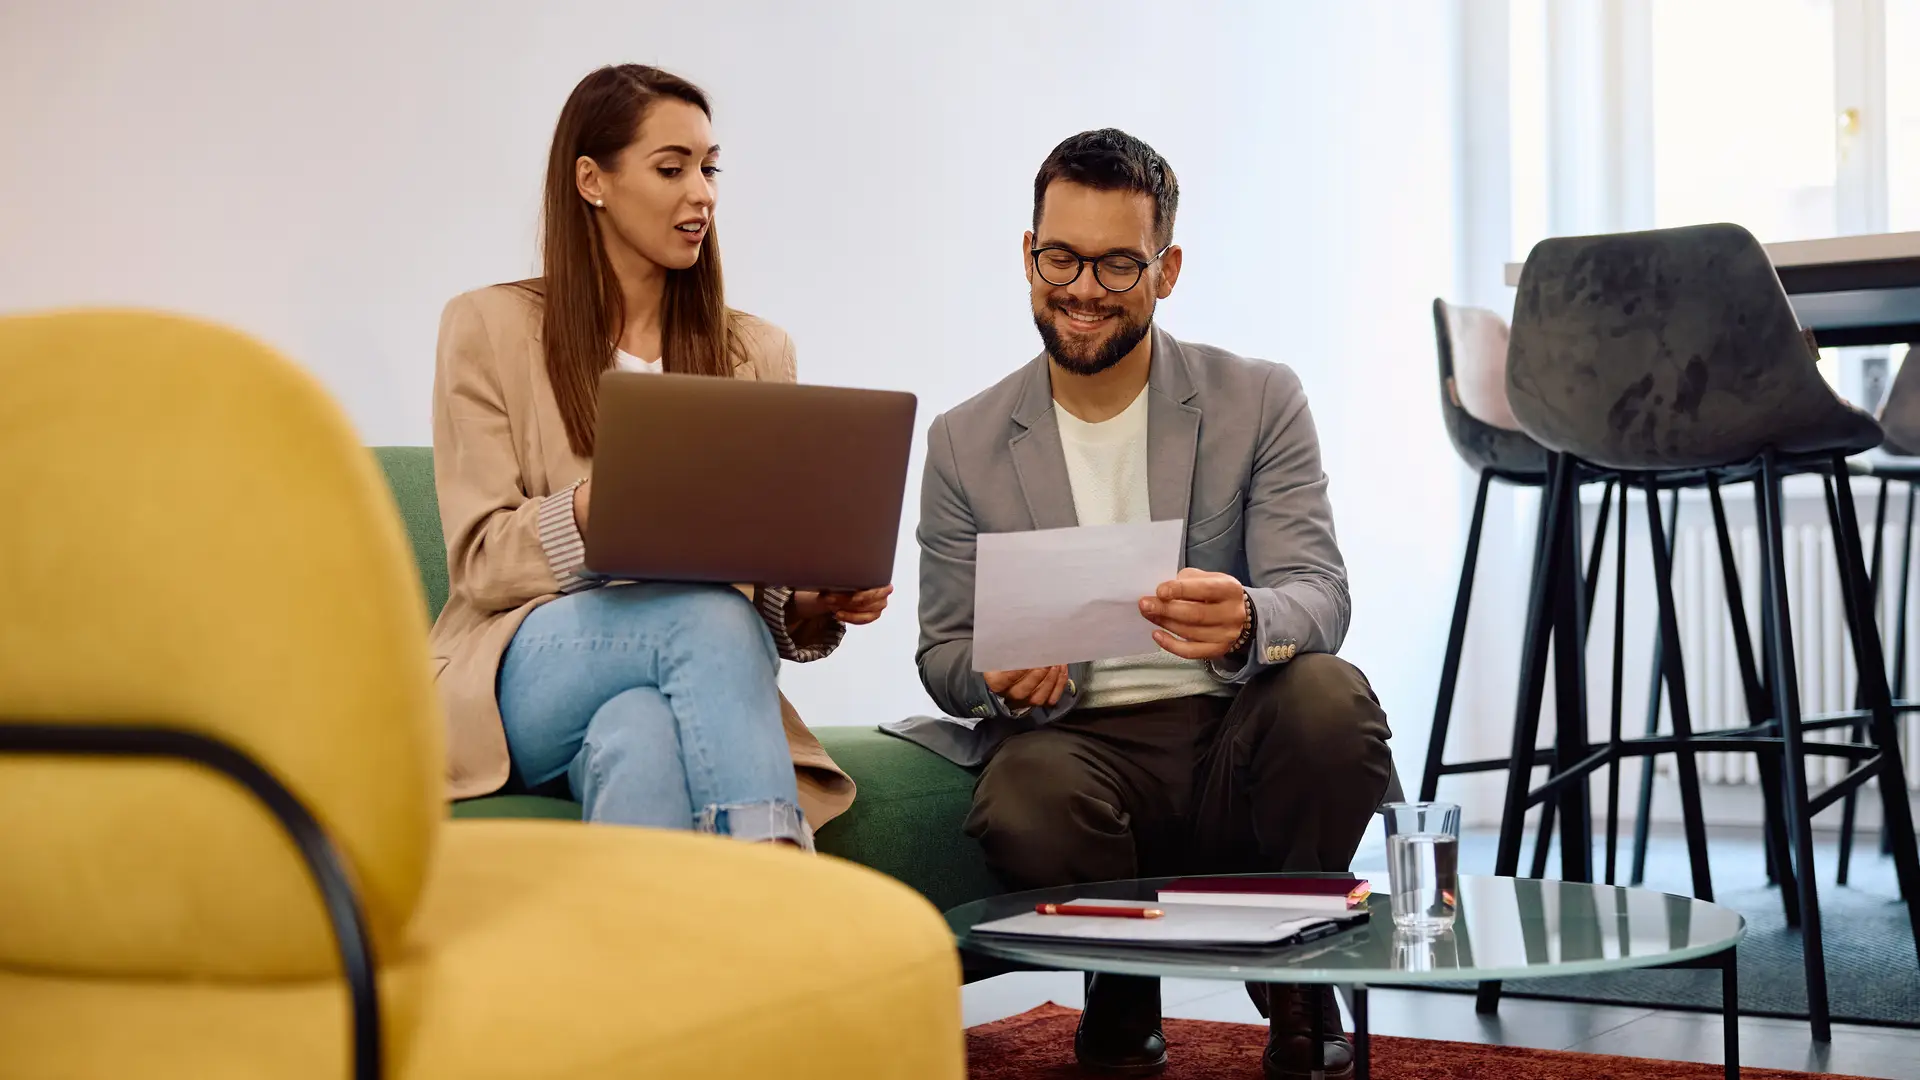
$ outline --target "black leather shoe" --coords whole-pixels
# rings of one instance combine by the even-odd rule
[[[1137,1077],[1159,1074],[1167,1065],[1166,1043],[1161,1027],[1159,979],[1107,974],[1095,974],[1087,976],[1085,1007],[1075,1037],[1075,1056],[1084,1071],[1097,1075]]]
[[[1269,1041],[1263,1056],[1263,1071],[1268,1080],[1312,1080],[1318,1076],[1328,1080],[1350,1080],[1355,1074],[1353,1045],[1340,1030],[1339,1010],[1331,987],[1266,986],[1266,1002],[1262,1002],[1251,984],[1249,990],[1270,1020]],[[1313,1059],[1312,1010],[1317,998],[1323,1013],[1323,1070],[1316,1072]]]

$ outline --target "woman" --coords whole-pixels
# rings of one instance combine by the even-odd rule
[[[891,589],[833,595],[777,588],[645,583],[599,587],[581,576],[584,528],[592,511],[590,473],[598,377],[609,368],[794,381],[793,346],[784,331],[725,306],[714,222],[716,158],[707,99],[697,87],[655,68],[624,64],[595,71],[576,86],[557,123],[546,176],[542,278],[460,295],[442,315],[435,390],[435,469],[449,558],[451,595],[431,637],[450,721],[450,780],[453,798],[485,794],[515,780],[531,788],[566,777],[588,820],[685,829],[812,848],[812,830],[850,805],[854,788],[788,707],[775,685],[779,658],[812,661],[830,654],[849,625],[878,619]],[[660,507],[663,528],[686,518],[687,507]]]

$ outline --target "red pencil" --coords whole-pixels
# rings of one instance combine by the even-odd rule
[[[1165,912],[1160,909],[1123,906],[1070,903],[1065,904],[1049,903],[1036,904],[1036,912],[1045,915],[1071,915],[1105,917],[1150,919],[1162,918]]]

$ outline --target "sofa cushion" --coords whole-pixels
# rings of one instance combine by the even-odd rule
[[[445,545],[435,487],[432,447],[393,446],[372,448],[376,459],[383,470],[396,501],[413,551],[427,607],[429,621],[436,618],[446,601],[449,589]]]
[[[579,821],[581,816],[581,805],[573,800],[528,794],[503,794],[455,801],[451,808],[451,816],[457,819],[518,818],[525,819],[549,819]]]
[[[823,727],[815,731],[826,750],[858,783],[859,793],[851,810],[821,828],[816,841],[821,852],[870,866],[912,886],[942,910],[1004,891],[987,868],[977,843],[962,832],[974,782],[973,774],[926,749],[868,727]],[[455,818],[548,818],[578,820],[581,806],[570,800],[527,794],[504,794],[459,801],[451,809]]]
[[[397,1080],[559,1080],[711,1078],[964,1080],[959,969],[948,927],[919,895],[860,867],[657,830],[587,829],[552,822],[478,821],[445,826],[425,893],[402,946],[381,957],[380,1003],[385,1025],[387,1077]],[[191,980],[76,978],[5,967],[0,970],[0,1073],[9,1077],[330,1080],[347,1077],[346,995],[339,979]]]
[[[1004,891],[987,868],[978,844],[961,831],[970,805],[975,775],[925,748],[869,727],[822,727],[814,730],[824,748],[858,784],[858,794],[850,810],[822,827],[816,839],[820,851],[867,865],[913,886],[942,910]]]

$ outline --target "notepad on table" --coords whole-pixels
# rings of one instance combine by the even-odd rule
[[[1263,907],[1327,913],[1347,912],[1365,905],[1371,891],[1369,881],[1352,877],[1313,878],[1296,877],[1220,876],[1182,878],[1171,882],[1159,891],[1158,898],[1162,903],[1192,903]]]
[[[1315,940],[1366,920],[1366,911],[1342,914],[1233,905],[1150,903],[1139,901],[1098,900],[1105,906],[1159,907],[1165,914],[1159,919],[1144,919],[1042,914],[1029,912],[978,924],[972,930],[978,934],[1028,938],[1177,947],[1229,947],[1280,946]]]

